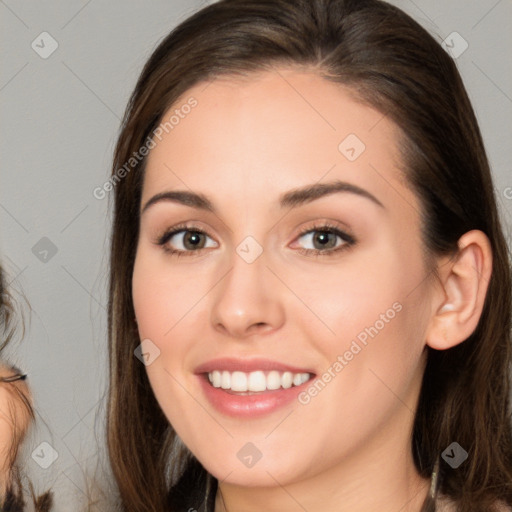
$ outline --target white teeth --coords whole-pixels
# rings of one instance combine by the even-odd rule
[[[298,386],[308,381],[311,376],[309,373],[303,373],[281,372],[273,370],[267,373],[263,371],[256,371],[248,373],[237,371],[232,372],[215,370],[212,372],[208,373],[208,378],[213,387],[240,392],[259,392],[267,390],[276,390],[282,388],[287,389],[293,386]]]
[[[220,387],[221,383],[221,373],[218,371],[213,371],[211,375],[212,380],[211,381],[214,387]]]
[[[231,384],[230,389],[234,391],[244,392],[248,390],[248,381],[247,376],[244,372],[234,371],[231,376]]]
[[[285,372],[282,377],[282,381],[281,384],[283,388],[287,389],[291,387],[292,386],[293,378],[293,374],[290,372]]]
[[[227,371],[223,371],[222,374],[221,383],[221,387],[224,389],[230,389],[231,383],[231,374]]]
[[[266,388],[266,379],[265,375],[263,371],[256,371],[249,374],[248,383],[248,389],[251,391],[264,391]]]
[[[267,383],[266,385],[267,389],[271,390],[275,390],[280,388],[281,386],[281,377],[279,372],[277,371],[270,371],[268,375],[267,376]]]

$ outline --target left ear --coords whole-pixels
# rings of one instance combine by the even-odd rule
[[[458,241],[458,252],[439,268],[439,274],[442,287],[439,291],[433,294],[433,313],[426,334],[426,343],[432,348],[439,350],[444,350],[452,347],[466,340],[475,331],[481,315],[492,271],[492,252],[489,239],[482,231],[473,230],[464,234]]]

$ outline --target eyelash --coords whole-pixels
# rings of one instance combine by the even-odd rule
[[[339,229],[334,225],[327,223],[323,223],[319,225],[314,225],[303,230],[298,234],[297,239],[312,232],[318,231],[324,233],[328,233],[336,235],[345,242],[337,248],[325,250],[311,249],[296,249],[301,254],[314,257],[325,256],[332,256],[344,250],[348,249],[356,244],[356,239]],[[194,251],[187,251],[172,249],[165,245],[173,236],[181,232],[192,232],[209,236],[207,232],[197,226],[185,224],[180,224],[163,233],[156,241],[155,243],[163,248],[165,252],[177,257],[197,255],[201,253],[202,249]]]

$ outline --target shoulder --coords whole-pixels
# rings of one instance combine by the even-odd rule
[[[493,512],[512,512],[512,507],[502,501],[498,501],[495,505],[494,510]]]
[[[436,501],[436,512],[458,512],[456,504],[452,499],[446,496],[440,496]],[[504,502],[500,500],[495,503],[492,509],[487,512],[512,512],[512,507]]]
[[[441,495],[443,496],[438,496],[436,500],[436,512],[456,512],[456,505],[454,501],[449,497],[445,496]]]

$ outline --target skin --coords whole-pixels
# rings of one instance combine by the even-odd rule
[[[13,445],[16,441],[16,429],[18,432],[17,437],[22,440],[30,424],[30,415],[28,410],[22,401],[19,392],[32,401],[30,391],[25,381],[19,380],[14,382],[8,383],[0,382],[0,504],[5,494],[10,477],[11,469],[10,453]],[[15,373],[12,368],[0,361],[0,378],[10,377]]]
[[[289,511],[419,511],[431,481],[420,477],[414,467],[410,445],[412,426],[426,360],[426,345],[442,350],[461,342],[476,328],[492,263],[488,242],[483,232],[466,233],[458,258],[439,260],[440,280],[428,279],[420,233],[419,200],[408,187],[398,168],[398,128],[379,112],[354,101],[346,89],[306,70],[280,68],[243,79],[223,78],[191,88],[170,110],[194,96],[199,104],[150,151],[144,180],[141,207],[158,192],[187,189],[207,195],[218,210],[215,214],[168,201],[155,203],[142,214],[133,279],[133,297],[140,338],[152,340],[161,353],[146,369],[157,400],[181,439],[220,484],[215,511]],[[397,301],[403,308],[306,406],[295,401],[271,414],[248,420],[225,416],[212,407],[203,394],[193,368],[215,357],[263,357],[314,370],[318,378],[346,351],[359,333],[373,324]],[[278,197],[289,189],[337,179],[356,185],[375,196],[384,207],[354,193],[335,193],[294,209],[279,209]],[[154,242],[167,228],[190,221],[208,233],[203,250],[176,258]],[[329,256],[301,254],[298,249],[318,249],[309,235],[298,236],[301,229],[324,225],[327,220],[352,234],[357,244]],[[337,148],[348,134],[355,134],[367,147],[352,163]],[[250,234],[264,250],[250,265],[236,253],[237,245]],[[263,455],[251,469],[240,462],[236,453],[251,441]],[[166,246],[184,250],[182,234],[177,234]],[[336,247],[344,242],[336,236]]]

